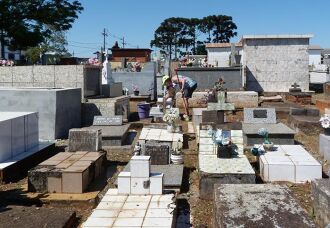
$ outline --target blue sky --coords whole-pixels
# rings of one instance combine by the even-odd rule
[[[238,37],[231,39],[236,42],[242,35],[267,34],[315,34],[310,44],[318,44],[324,47],[330,48],[330,27],[329,18],[330,0],[235,0],[168,0],[164,1],[150,0],[128,0],[124,1],[118,0],[82,0],[81,2],[85,9],[73,25],[72,29],[68,31],[67,36],[69,44],[68,48],[71,54],[74,50],[75,56],[87,57],[91,57],[96,50],[100,49],[103,42],[102,33],[103,28],[107,29],[110,35],[106,38],[107,47],[111,47],[118,38],[124,36],[128,44],[127,47],[132,47],[149,48],[155,30],[163,20],[169,17],[196,17],[201,18],[205,16],[216,14],[222,14],[232,16],[237,26]]]

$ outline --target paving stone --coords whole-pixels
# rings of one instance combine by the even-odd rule
[[[214,196],[215,227],[307,227],[317,227],[295,200],[290,191],[286,186],[260,184],[256,185],[246,184],[242,185],[232,184],[224,184],[220,185],[215,185]]]
[[[131,195],[127,197],[126,202],[150,202],[150,201],[152,197],[151,195],[145,195],[137,196]]]
[[[118,209],[118,210],[122,208],[124,204],[124,202],[111,202],[101,201],[98,205],[96,209],[109,210],[109,209],[114,210]]]
[[[147,212],[146,217],[149,218],[172,218],[173,216],[173,210],[169,209],[149,209]]]
[[[83,226],[86,227],[91,227],[89,226],[98,227],[111,227],[113,224],[115,220],[115,218],[97,218],[92,217],[88,218],[86,222],[85,222]]]
[[[146,210],[142,210],[141,209],[137,210],[124,210],[119,213],[118,218],[144,218],[146,213]]]
[[[120,212],[120,210],[103,210],[95,209],[91,215],[91,217],[98,218],[117,218]]]
[[[117,195],[117,192],[116,195],[111,195],[107,193],[102,199],[102,202],[114,202],[116,203],[125,202],[127,198],[127,196],[123,195]]]
[[[148,207],[149,202],[127,202],[123,205],[122,209],[127,210],[134,210],[143,209],[147,209]]]
[[[143,218],[117,218],[115,222],[114,221],[114,226],[119,227],[125,227],[129,226],[136,227],[141,227],[143,222]]]

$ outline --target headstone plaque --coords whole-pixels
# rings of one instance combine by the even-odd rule
[[[267,118],[267,110],[253,110],[253,114],[254,118]]]
[[[244,108],[244,123],[248,123],[255,124],[259,123],[270,124],[276,124],[276,113],[275,108]]]
[[[169,145],[163,144],[158,143],[154,141],[150,141],[146,143],[145,148],[145,156],[150,156],[151,158],[151,165],[165,165],[169,164]]]
[[[224,123],[224,111],[212,110],[205,110],[203,111],[202,112],[202,123],[213,122],[217,124],[221,124]]]
[[[123,117],[118,115],[116,116],[107,117],[105,116],[94,116],[93,126],[115,126],[122,125],[123,123]]]

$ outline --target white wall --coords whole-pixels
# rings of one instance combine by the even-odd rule
[[[309,65],[313,65],[315,66],[321,64],[321,50],[308,50],[309,56]]]
[[[231,48],[229,47],[227,48],[207,48],[208,58],[208,63],[214,66],[221,67],[229,67],[230,60]],[[240,47],[236,47],[235,49],[236,51],[240,51],[243,49]]]

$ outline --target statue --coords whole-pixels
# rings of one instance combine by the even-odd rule
[[[219,80],[215,83],[214,88],[215,92],[217,93],[218,103],[225,103],[226,98],[227,94],[227,90],[228,89],[224,88],[225,81],[221,78],[219,78]]]
[[[141,153],[141,144],[138,142],[137,142],[134,148],[134,156],[139,156]]]

